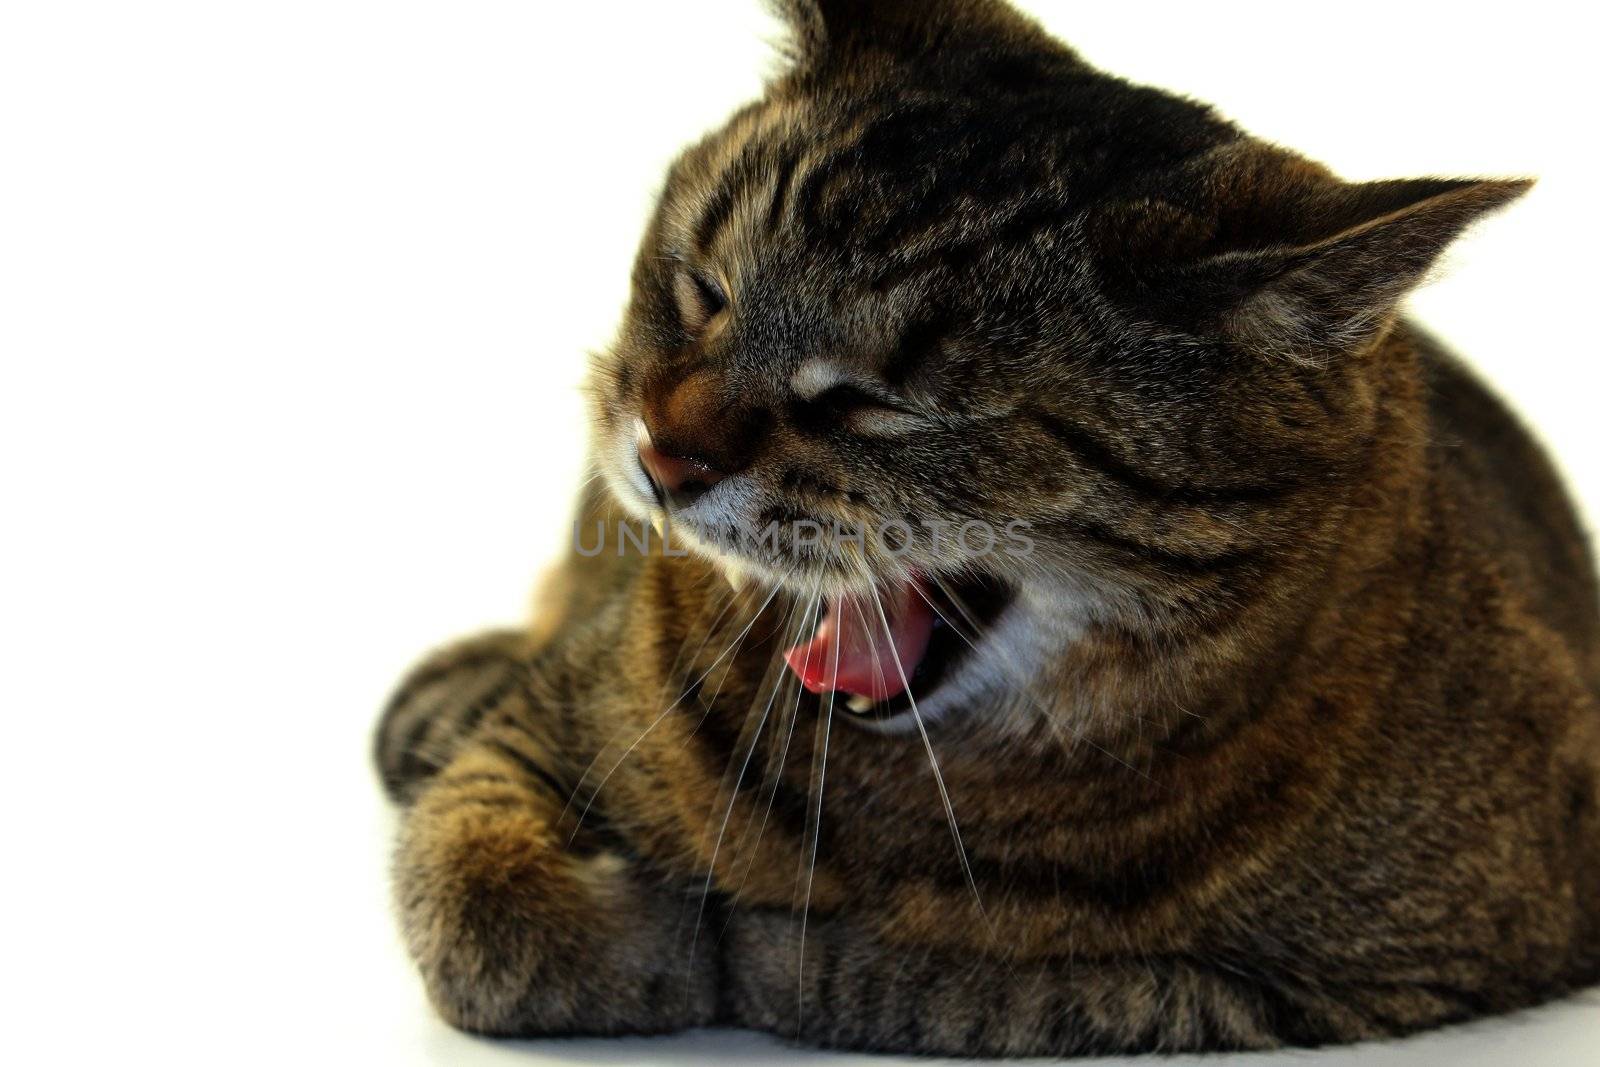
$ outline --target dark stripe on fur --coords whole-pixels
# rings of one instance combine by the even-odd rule
[[[1202,506],[1224,506],[1234,504],[1260,504],[1278,501],[1302,488],[1299,483],[1289,481],[1228,486],[1213,486],[1166,483],[1159,478],[1128,463],[1111,448],[1080,427],[1034,406],[1024,406],[1017,411],[1090,466],[1126,489],[1161,503]]]
[[[564,805],[571,797],[573,792],[555,776],[534,759],[501,739],[496,738],[486,741],[489,747],[513,762],[529,778],[540,784]]]

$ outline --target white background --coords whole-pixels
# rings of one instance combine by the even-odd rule
[[[540,564],[561,542],[584,447],[577,384],[585,355],[614,331],[635,241],[664,165],[678,147],[757,92],[774,27],[753,0],[646,3],[8,0],[0,6],[0,595],[6,720],[0,780],[0,1061],[25,1063],[153,1056],[168,1062],[665,1062],[804,1058],[751,1035],[692,1036],[674,1041],[505,1046],[458,1037],[433,1020],[391,931],[384,872],[391,822],[368,765],[368,731],[387,688],[412,657],[441,638],[519,617]],[[1438,173],[1541,176],[1536,192],[1463,245],[1415,310],[1491,376],[1548,440],[1592,511],[1600,499],[1600,430],[1595,416],[1593,35],[1571,4],[1528,2],[1474,14],[1466,4],[1031,3],[1097,64],[1213,101],[1255,131],[1324,159],[1352,178]],[[1598,1062],[1600,1005],[1593,999],[1388,1048],[1289,1058],[1304,1063],[1579,1065]]]

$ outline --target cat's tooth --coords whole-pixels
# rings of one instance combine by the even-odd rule
[[[723,562],[721,568],[724,578],[736,594],[742,592],[747,584],[747,575],[743,568],[736,564]]]
[[[853,712],[859,714],[864,714],[872,710],[876,703],[869,698],[860,694],[852,694],[845,701],[846,707]]]
[[[665,540],[666,536],[665,517],[660,513],[652,513],[650,520],[652,526],[659,538]]]

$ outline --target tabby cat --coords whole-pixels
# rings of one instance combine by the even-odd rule
[[[787,0],[790,55],[764,96],[677,160],[638,255],[625,325],[592,374],[593,458],[575,549],[550,582],[528,630],[484,635],[433,655],[402,685],[380,726],[376,753],[386,787],[404,808],[394,876],[402,930],[436,1008],[455,1026],[489,1035],[640,1034],[706,1025],[757,1028],[818,1045],[968,1056],[1246,1049],[1375,1039],[1532,1004],[1600,979],[1600,599],[1582,531],[1552,467],[1502,404],[1395,308],[1464,227],[1524,192],[1527,181],[1422,179],[1348,183],[1301,157],[1251,138],[1204,106],[1100,73],[999,0]],[[665,520],[668,547],[640,521]]]

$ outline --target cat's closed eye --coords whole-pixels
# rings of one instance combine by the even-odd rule
[[[912,432],[925,426],[927,420],[899,400],[875,393],[852,383],[842,382],[829,387],[807,403],[815,417],[863,436],[891,436]]]
[[[703,331],[728,310],[729,300],[721,284],[709,274],[686,266],[679,269],[674,280],[674,295],[680,320],[687,331],[695,333]]]

